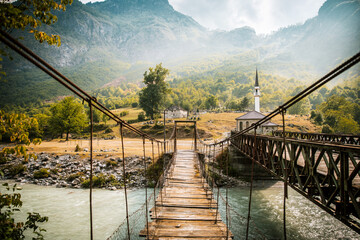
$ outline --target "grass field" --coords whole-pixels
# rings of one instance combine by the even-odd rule
[[[119,116],[121,112],[126,111],[130,112],[129,113],[129,114],[120,118],[126,121],[130,120],[134,120],[138,118],[138,114],[141,112],[143,112],[143,110],[139,108],[119,108],[121,109],[112,110],[112,112],[118,116]],[[115,121],[111,120],[107,122],[110,124],[115,124]]]

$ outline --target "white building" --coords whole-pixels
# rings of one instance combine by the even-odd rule
[[[255,111],[260,112],[258,113],[262,112],[260,110],[260,89],[258,81],[258,73],[256,68],[255,86],[254,89],[255,106]]]
[[[187,111],[186,111],[180,107],[176,106],[171,106],[173,107],[169,107],[165,112],[165,118],[168,119],[185,118],[187,117]]]
[[[246,114],[236,118],[236,129],[237,131],[241,131],[251,126],[251,124],[255,123],[261,119],[265,117],[265,115],[260,112],[260,90],[258,78],[258,73],[256,68],[256,73],[254,90],[255,106],[254,105],[255,111],[247,112]],[[278,126],[278,125],[269,121],[261,125],[257,132],[263,134],[265,134],[274,130],[277,130]]]

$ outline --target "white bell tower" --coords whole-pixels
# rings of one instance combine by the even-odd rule
[[[256,68],[255,86],[254,92],[255,102],[255,111],[260,112],[260,89],[258,79],[258,73]]]

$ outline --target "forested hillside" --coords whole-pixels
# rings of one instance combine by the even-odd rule
[[[201,107],[200,98],[204,99],[215,94],[223,105],[228,101],[222,94],[226,94],[228,98],[242,98],[249,94],[239,91],[250,86],[249,78],[257,66],[265,77],[262,88],[263,92],[283,92],[281,88],[287,80],[291,81],[287,93],[299,86],[308,84],[324,74],[338,64],[360,50],[360,35],[359,24],[360,20],[359,1],[327,0],[319,11],[319,15],[301,24],[287,27],[267,36],[257,35],[254,29],[247,27],[226,31],[208,31],[191,18],[174,10],[167,0],[132,1],[120,0],[111,0],[85,5],[76,0],[67,8],[66,12],[58,14],[58,22],[51,26],[45,26],[47,32],[60,34],[62,43],[60,48],[37,43],[26,35],[22,41],[27,46],[56,67],[78,85],[88,91],[94,91],[105,86],[117,87],[122,83],[133,83],[141,88],[142,75],[148,67],[160,62],[170,70],[170,82],[173,78],[172,86],[177,88],[179,79],[195,81],[188,86],[206,82],[206,92],[195,99],[188,99],[185,105]],[[7,74],[0,89],[0,106],[33,104],[69,94],[45,74],[37,70],[31,64],[12,53],[15,60],[11,61],[4,58],[3,67]],[[225,82],[227,92],[208,88],[220,80]],[[264,108],[271,109],[274,105],[270,95],[264,95]],[[175,103],[183,101],[174,96],[169,100]],[[12,35],[19,36],[19,32],[13,30]],[[276,100],[283,99],[283,95]],[[342,79],[349,77],[344,75]]]

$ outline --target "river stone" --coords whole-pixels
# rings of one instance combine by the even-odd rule
[[[71,182],[72,186],[75,186],[80,184],[80,180],[79,179],[75,179]]]

